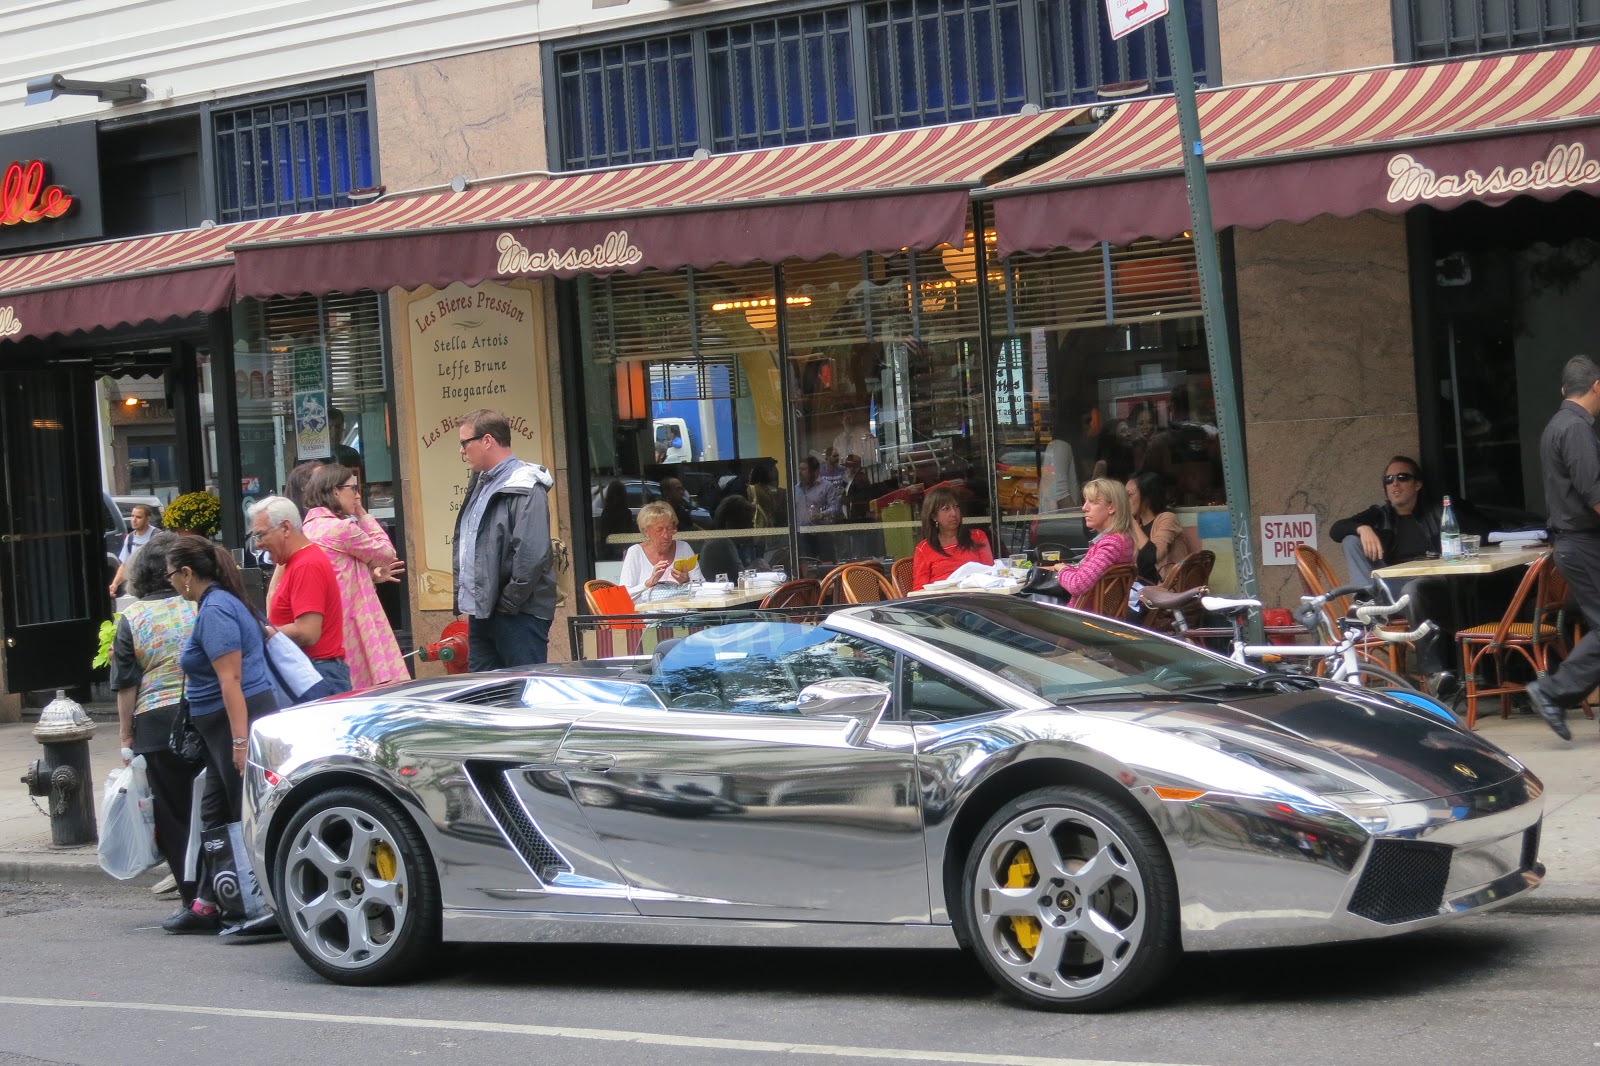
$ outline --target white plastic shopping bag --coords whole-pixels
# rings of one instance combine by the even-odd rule
[[[98,855],[99,865],[111,876],[124,880],[134,878],[162,859],[155,840],[153,801],[146,775],[145,758],[139,754],[128,764],[112,772],[107,779],[101,804]]]

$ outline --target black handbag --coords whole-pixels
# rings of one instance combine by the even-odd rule
[[[181,697],[167,742],[168,750],[192,766],[201,766],[205,761],[205,752],[203,740],[191,721],[187,697]]]
[[[1059,572],[1035,565],[1029,571],[1020,589],[1020,594],[1045,597],[1065,602],[1070,600],[1072,594],[1059,583]]]

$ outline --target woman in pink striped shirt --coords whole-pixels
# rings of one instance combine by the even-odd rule
[[[1084,484],[1081,488],[1085,527],[1096,535],[1083,559],[1078,564],[1063,564],[1055,567],[1061,587],[1071,594],[1071,604],[1076,605],[1078,598],[1093,586],[1108,568],[1120,564],[1132,564],[1134,557],[1134,546],[1132,534],[1132,517],[1125,487],[1119,482],[1105,478],[1096,478]]]

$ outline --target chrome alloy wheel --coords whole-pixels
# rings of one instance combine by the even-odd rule
[[[985,840],[971,886],[977,947],[994,964],[993,969],[1030,995],[1053,1001],[1068,1001],[1097,995],[1118,981],[1138,956],[1148,925],[1144,879],[1127,842],[1104,822],[1084,812],[1062,807],[1041,807],[1018,814]]]
[[[388,829],[369,813],[349,806],[335,806],[315,813],[284,845],[281,908],[300,942],[321,961],[342,971],[373,967],[398,945],[409,902],[409,875],[403,851]]]

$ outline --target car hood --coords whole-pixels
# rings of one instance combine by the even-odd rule
[[[1480,737],[1421,711],[1400,708],[1382,697],[1321,687],[1312,691],[1255,693],[1238,699],[1173,703],[1140,703],[1120,712],[1112,706],[1083,707],[1085,713],[1123,717],[1131,713],[1139,725],[1185,736],[1199,744],[1257,751],[1332,775],[1390,802],[1453,796],[1498,784],[1525,772],[1520,762]]]

